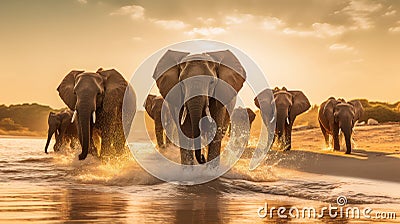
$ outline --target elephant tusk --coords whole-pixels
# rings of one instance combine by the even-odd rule
[[[290,122],[290,121],[288,117],[287,117],[286,121],[289,126]]]
[[[75,119],[77,115],[77,111],[75,110],[72,117],[71,122],[72,123],[74,123]]]
[[[273,117],[270,121],[271,125],[275,120],[275,116],[273,116]]]
[[[96,114],[94,110],[92,114],[93,124],[95,124],[96,120]]]
[[[210,123],[211,123],[213,119],[212,118],[211,114],[210,113],[209,107],[207,106],[205,110],[207,116]]]
[[[181,120],[180,124],[181,123],[182,126],[185,121],[187,114],[187,110],[185,106],[184,105],[184,109],[182,115]]]

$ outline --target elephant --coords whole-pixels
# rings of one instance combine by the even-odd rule
[[[70,123],[73,115],[73,111],[67,109],[57,113],[51,111],[48,116],[48,135],[45,147],[45,153],[48,154],[48,147],[53,134],[55,134],[56,141],[53,148],[55,152],[58,152],[64,143],[69,141],[72,148],[74,142],[78,136],[77,131],[76,122]]]
[[[163,97],[150,94],[149,94],[146,99],[144,107],[145,107],[146,111],[150,117],[154,120],[155,128],[155,132],[157,141],[157,145],[161,148],[165,148],[167,145],[171,143],[170,139],[165,134],[165,133],[161,117],[161,112],[164,101]],[[167,124],[168,120],[166,119],[165,119],[164,125],[169,125]],[[164,138],[165,136],[165,140],[164,142]]]
[[[246,79],[246,73],[240,62],[230,50],[225,50],[195,54],[173,50],[169,49],[160,59],[157,64],[153,74],[153,78],[162,96],[166,101],[170,110],[171,115],[178,129],[181,163],[185,165],[194,165],[193,153],[190,149],[194,149],[194,154],[196,159],[199,164],[203,164],[207,162],[205,157],[202,153],[201,132],[200,128],[210,129],[214,130],[214,134],[207,145],[208,148],[206,157],[208,161],[213,161],[214,166],[219,166],[219,157],[221,150],[221,141],[224,136],[230,121],[230,115],[236,102],[236,96]],[[209,118],[204,120],[201,118]]]
[[[351,154],[352,148],[351,143],[351,139],[354,127],[356,122],[360,119],[364,112],[364,108],[359,100],[354,100],[347,102],[343,99],[335,99],[334,97],[330,97],[330,98],[321,104],[319,110],[318,115],[318,119],[320,127],[325,139],[326,146],[329,147],[329,135],[333,136],[333,142],[334,150],[340,150],[339,135],[339,131],[341,131],[345,137],[346,147],[346,154]]]
[[[260,102],[267,100],[268,101],[274,101],[276,114],[276,123],[275,134],[273,139],[273,143],[278,139],[283,146],[283,151],[289,151],[291,148],[291,142],[292,128],[294,123],[297,116],[303,113],[309,109],[311,105],[308,99],[305,94],[301,91],[295,91],[287,90],[284,86],[281,90],[277,87],[272,90],[272,96],[269,96],[271,91],[271,89],[266,89],[257,95],[254,100],[256,106],[261,109],[261,113],[264,117],[267,116],[265,113],[273,113],[274,110],[268,111],[262,111],[264,110],[262,106],[260,106]],[[266,118],[262,120],[266,123]],[[272,104],[272,102],[267,102]],[[270,117],[272,115],[267,115]]]
[[[136,111],[136,96],[132,88],[119,72],[114,69],[106,70],[100,69],[96,72],[89,72],[74,70],[68,73],[59,85],[57,89],[60,97],[69,108],[74,111],[72,121],[77,121],[77,125],[79,140],[82,150],[78,160],[84,160],[87,156],[89,149],[93,152],[97,150],[92,141],[94,131],[99,133],[101,140],[101,145],[100,156],[103,158],[115,155],[119,155],[124,152],[126,139],[124,134],[128,135],[132,121]]]
[[[250,129],[252,124],[255,119],[256,115],[253,111],[253,110],[247,107],[248,108],[238,107],[240,108],[235,108],[233,113],[240,113],[244,115],[244,116],[241,117],[245,117],[247,116],[249,121]],[[231,128],[231,124],[229,124],[228,129],[228,134],[230,137]],[[236,122],[240,122],[242,121],[238,121]],[[246,123],[245,121],[244,123]]]

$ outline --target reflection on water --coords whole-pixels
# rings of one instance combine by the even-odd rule
[[[277,219],[260,219],[257,215],[257,209],[266,202],[271,206],[282,206],[289,207],[293,205],[320,206],[336,200],[337,195],[346,194],[357,204],[382,203],[391,203],[394,207],[400,204],[399,194],[396,190],[385,194],[368,186],[397,189],[399,185],[352,179],[323,178],[320,176],[293,178],[286,172],[284,177],[276,173],[269,167],[263,167],[252,172],[248,171],[248,160],[240,161],[233,170],[217,180],[202,185],[190,186],[181,186],[162,182],[148,174],[137,164],[133,161],[115,164],[104,164],[92,158],[82,161],[78,161],[75,154],[56,155],[56,154],[47,155],[43,153],[44,139],[0,139],[0,223],[15,222],[19,223],[30,222],[44,223],[65,222],[90,222],[99,221],[103,222],[134,223],[263,223]],[[321,222],[333,222],[328,218],[323,218]],[[300,220],[278,220],[283,223]],[[338,220],[334,222],[342,223],[350,220]]]

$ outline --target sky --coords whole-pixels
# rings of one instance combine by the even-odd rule
[[[362,98],[393,103],[400,100],[399,86],[400,82],[400,1],[392,0],[291,0],[269,1],[243,0],[235,1],[225,0],[181,1],[75,0],[56,1],[52,0],[15,0],[0,2],[0,63],[2,71],[0,75],[0,104],[38,103],[57,108],[65,106],[59,97],[56,88],[67,73],[75,68],[87,71],[96,71],[99,67],[116,69],[129,81],[140,66],[155,53],[173,44],[194,39],[202,39],[220,41],[238,49],[254,61],[262,71],[271,87],[282,86],[295,90],[302,90],[308,97],[312,104],[319,104],[330,96],[343,97],[347,99]],[[138,105],[142,105],[143,97],[147,94],[148,86],[140,85],[142,80],[135,78],[135,90],[139,96]],[[151,64],[146,71],[141,73],[143,80],[148,80],[153,73]],[[251,94],[246,94],[246,103],[253,108]],[[246,87],[243,92],[251,90]]]

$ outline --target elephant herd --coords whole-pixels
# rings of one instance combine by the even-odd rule
[[[235,111],[245,111],[248,115],[250,127],[256,115],[250,108],[234,108],[236,103],[236,97],[246,80],[246,71],[237,57],[229,50],[191,54],[187,52],[168,50],[159,60],[154,70],[153,77],[160,92],[160,96],[149,94],[144,104],[146,111],[154,123],[157,144],[161,149],[170,144],[180,145],[181,164],[191,165],[196,162],[202,164],[218,158],[221,152],[221,143],[222,139],[228,131],[230,124],[230,114]],[[109,70],[100,69],[95,72],[78,71],[74,70],[67,74],[57,88],[60,97],[69,109],[56,113],[50,112],[48,119],[48,136],[45,148],[45,153],[54,132],[56,137],[54,151],[59,151],[62,144],[69,143],[74,144],[74,139],[78,140],[82,150],[79,159],[84,160],[89,153],[102,157],[117,156],[124,152],[127,135],[130,129],[136,110],[136,97],[133,89],[120,73],[113,69]],[[267,126],[276,123],[275,129],[274,142],[280,145],[283,150],[287,151],[291,149],[291,133],[296,117],[309,109],[311,105],[304,92],[288,90],[284,88],[266,89],[254,98],[255,105],[260,109],[263,122]],[[343,99],[336,99],[332,97],[320,105],[318,118],[321,129],[327,145],[329,144],[329,135],[333,136],[334,150],[340,150],[339,141],[339,131],[343,132],[347,147],[346,153],[351,153],[351,136],[354,125],[363,113],[363,108],[360,102],[355,100],[347,102]],[[206,145],[202,145],[202,132],[214,129],[214,135]],[[93,140],[95,136],[101,139],[100,149],[96,147]],[[177,140],[171,141],[172,131],[177,133]],[[202,154],[202,147],[207,147],[206,154]]]

